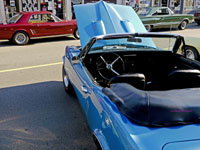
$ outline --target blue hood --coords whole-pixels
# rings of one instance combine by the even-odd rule
[[[82,49],[87,44],[92,37],[102,35],[117,33],[128,33],[143,32],[143,33],[147,32],[143,24],[138,16],[132,8],[128,6],[117,5],[104,2],[105,1],[100,1],[100,2],[82,5],[78,5],[74,6],[75,13],[78,26],[78,27],[80,38]]]

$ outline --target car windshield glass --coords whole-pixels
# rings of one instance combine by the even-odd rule
[[[176,38],[168,37],[129,37],[131,38],[126,38],[108,39],[98,40],[94,43],[89,51],[89,53],[96,53],[110,51],[153,51],[173,51],[173,48],[176,41]]]
[[[140,10],[136,13],[140,16],[144,16],[148,15],[151,10],[150,8],[143,8],[139,9]]]
[[[15,23],[21,18],[22,14],[20,13],[19,13],[15,15],[8,20],[8,23],[11,24]]]

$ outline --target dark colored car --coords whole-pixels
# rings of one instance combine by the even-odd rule
[[[200,63],[191,59],[186,58],[184,39],[182,36],[176,34],[156,33],[151,33],[147,32],[140,19],[131,7],[111,4],[101,1],[97,3],[75,6],[75,12],[80,35],[81,47],[67,46],[63,59],[63,76],[64,90],[70,94],[74,89],[87,120],[96,143],[99,149],[106,150],[197,150],[200,146],[200,103],[199,99],[200,95]],[[184,55],[178,52],[183,46]]]
[[[61,36],[65,36],[71,34],[73,34],[75,38],[79,38],[78,30],[77,27],[76,20],[68,21],[61,20],[61,19],[54,15],[50,12],[40,11],[36,11],[38,12],[24,12],[16,14],[16,15],[9,19],[7,24],[1,24],[0,27],[0,39],[7,39],[15,43],[15,44],[22,45],[29,43],[29,39],[40,38],[48,37]]]
[[[194,13],[194,19],[197,24],[200,25],[200,10]]]
[[[152,29],[161,28],[169,28],[178,27],[180,30],[184,30],[186,27],[188,23],[192,23],[193,21],[193,15],[187,14],[174,14],[174,12],[170,9],[167,7],[148,7],[140,9],[137,13],[141,19],[145,26],[148,31],[151,31]]]

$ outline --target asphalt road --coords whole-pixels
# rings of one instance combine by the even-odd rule
[[[195,23],[191,23],[193,24],[188,24],[186,29],[184,30],[178,30],[177,28],[167,29],[161,29],[153,30],[153,32],[163,32],[172,33],[179,34],[185,37],[191,37],[200,38],[200,26]]]
[[[24,46],[13,46],[7,41],[0,41],[0,150],[94,150],[96,147],[92,139],[91,133],[79,104],[77,98],[69,95],[64,92],[63,87],[61,73],[62,64],[61,63],[64,53],[66,45],[79,45],[79,41],[69,38],[63,37],[65,38],[57,38],[41,40],[34,40],[30,45]]]
[[[64,53],[66,45],[80,45],[79,41],[75,40],[71,37],[64,37],[62,38],[57,38],[38,40],[32,40],[30,44],[25,46],[19,46],[13,45],[7,41],[0,41],[0,150],[92,150],[96,149],[87,123],[76,97],[73,97],[65,93],[63,89],[61,73],[62,63],[62,57]],[[200,26],[193,24],[188,26],[188,29],[181,31],[174,29],[171,32],[180,34],[186,37],[200,37]],[[156,32],[169,32],[167,28],[166,30],[156,30]]]

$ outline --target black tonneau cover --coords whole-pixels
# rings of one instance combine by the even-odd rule
[[[142,125],[151,126],[167,126],[185,124],[200,123],[200,88],[191,88],[174,90],[162,91],[147,91],[139,90],[132,86],[126,83],[115,83],[117,84],[112,84],[110,88],[104,88],[103,91],[116,105],[121,112],[129,119],[134,122]]]

